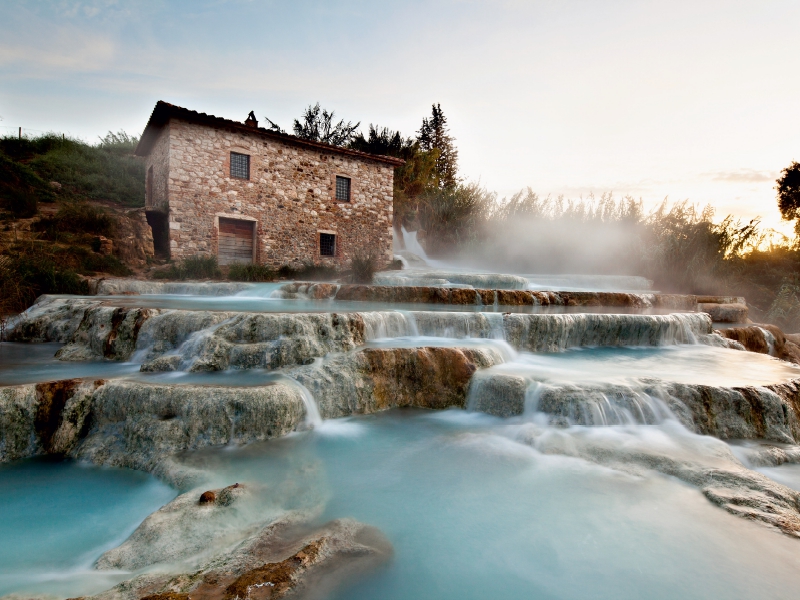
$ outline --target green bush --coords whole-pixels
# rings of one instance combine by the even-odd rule
[[[323,264],[310,263],[306,263],[299,267],[295,267],[290,265],[284,265],[279,268],[278,273],[280,277],[285,279],[308,280],[326,281],[335,279],[339,276],[339,272],[335,267]]]
[[[99,273],[105,273],[117,276],[126,276],[132,273],[129,267],[120,261],[116,256],[110,255],[103,255],[90,251],[84,247],[76,246],[71,246],[61,251],[61,253],[66,262],[80,273],[85,275],[89,275]]]
[[[52,201],[54,197],[49,185],[24,164],[19,164],[0,154],[0,207],[11,213],[12,218],[27,218],[36,214],[39,200],[46,201]]]
[[[765,316],[766,320],[777,325],[788,333],[800,332],[800,283],[796,276],[785,280]]]
[[[52,256],[43,254],[38,256],[22,255],[0,257],[0,315],[14,314],[23,311],[32,304],[40,294],[76,294],[85,295],[89,293],[88,283],[79,277],[74,270],[62,267]]]
[[[29,139],[8,136],[0,139],[0,153],[17,163],[22,163],[44,181],[56,181],[64,186],[61,194],[115,202],[126,206],[143,207],[145,196],[145,174],[144,161],[132,155],[138,139],[123,132],[109,133],[96,145],[90,145],[80,140],[52,133]]]
[[[42,218],[33,225],[34,230],[42,232],[45,239],[54,240],[63,237],[62,233],[88,234],[108,236],[112,236],[117,226],[116,218],[99,208],[83,203],[69,203],[62,204],[55,216]]]
[[[234,263],[230,267],[228,273],[228,279],[233,281],[250,282],[265,282],[274,281],[277,276],[276,272],[267,265]]]
[[[180,262],[171,264],[167,268],[156,271],[151,275],[155,279],[170,279],[175,280],[198,279],[212,279],[221,277],[221,272],[218,265],[216,256],[195,255],[187,258]]]

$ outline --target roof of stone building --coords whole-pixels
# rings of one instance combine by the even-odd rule
[[[395,166],[400,166],[404,164],[403,159],[382,155],[372,154],[331,145],[307,140],[285,133],[280,133],[261,127],[256,127],[239,122],[191,110],[162,101],[158,101],[148,121],[147,125],[137,146],[135,152],[136,156],[144,156],[149,154],[159,134],[159,129],[168,123],[171,118],[175,118],[212,127],[257,135],[289,144],[325,152],[341,154],[363,159],[386,163]]]

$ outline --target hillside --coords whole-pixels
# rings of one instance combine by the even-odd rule
[[[0,137],[0,317],[23,310],[41,293],[85,293],[88,289],[83,277],[101,275],[127,275],[143,270],[152,260],[152,238],[144,216],[144,164],[132,154],[138,140],[122,132],[110,133],[94,146],[56,133],[34,138]]]

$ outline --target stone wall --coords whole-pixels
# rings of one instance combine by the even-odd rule
[[[152,211],[167,212],[169,207],[168,184],[170,161],[170,145],[169,126],[164,126],[161,131],[150,153],[146,158],[146,178],[152,166],[153,171],[152,180],[152,187],[148,186],[146,198],[146,211]]]
[[[171,256],[178,259],[198,253],[216,254],[219,217],[255,220],[257,235],[256,261],[274,266],[302,262],[347,262],[361,250],[377,252],[382,260],[390,261],[392,252],[392,199],[393,167],[386,163],[315,149],[306,148],[253,133],[210,127],[173,118],[169,125],[169,167],[168,184],[170,241]],[[250,180],[230,178],[230,152],[239,152],[250,156]],[[319,236],[320,231],[336,233],[336,257],[320,257]],[[351,177],[351,202],[335,201],[335,175]],[[147,162],[160,165],[160,138]]]

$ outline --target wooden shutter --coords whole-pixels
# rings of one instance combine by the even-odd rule
[[[252,263],[253,255],[253,244],[254,222],[250,221],[225,218],[219,217],[218,257],[219,265],[226,265],[234,263]]]

